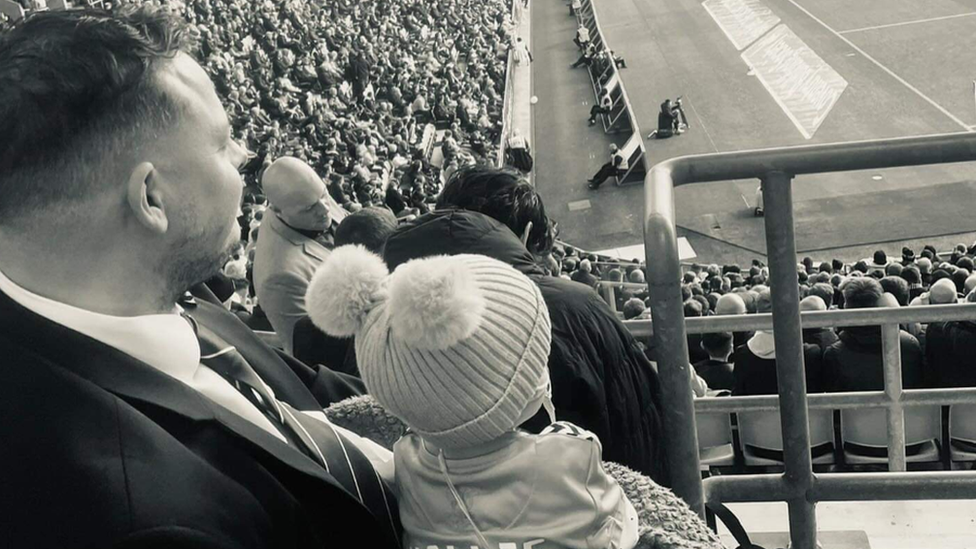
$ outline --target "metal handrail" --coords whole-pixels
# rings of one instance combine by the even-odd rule
[[[785,473],[778,480],[779,493],[788,504],[792,547],[799,549],[817,548],[815,503],[826,485],[813,473],[809,449],[809,429],[797,280],[792,195],[792,181],[795,175],[970,161],[976,160],[976,133],[951,134],[679,157],[655,165],[645,178],[645,207],[644,232],[651,311],[661,376],[665,438],[674,491],[698,512],[704,514],[704,491],[700,475],[692,393],[688,389],[691,377],[680,287],[681,272],[678,254],[674,207],[674,187],[691,183],[759,178],[765,202],[765,225],[773,306],[774,345],[777,351],[777,376],[784,447]],[[903,411],[897,324],[883,326],[886,396],[889,400],[889,432],[898,428]],[[894,467],[904,460],[904,447],[889,456]],[[736,485],[738,479],[725,478],[718,483]]]
[[[976,304],[964,304],[934,305],[912,307],[886,308],[873,308],[801,312],[802,328],[865,326],[891,324],[926,323],[940,321],[976,320]],[[731,315],[716,315],[704,317],[692,317],[684,319],[686,333],[693,334],[724,332],[738,332],[760,330],[772,330],[774,326],[773,315],[768,313],[761,314]],[[632,320],[624,323],[633,335],[640,337],[653,337],[653,320]]]

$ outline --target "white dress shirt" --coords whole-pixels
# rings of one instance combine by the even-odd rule
[[[118,350],[189,386],[219,405],[244,418],[286,443],[286,439],[263,414],[225,379],[200,362],[201,351],[196,335],[189,322],[180,315],[182,309],[175,303],[172,312],[131,317],[120,317],[97,313],[52,300],[33,293],[19,286],[0,271],[0,291],[25,308],[45,318]],[[346,429],[330,423],[364,453],[384,479],[393,481],[393,466],[392,453],[381,446]],[[328,423],[322,411],[307,411],[306,415]],[[267,391],[274,397],[273,391],[265,384]]]

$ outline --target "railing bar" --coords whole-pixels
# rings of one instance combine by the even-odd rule
[[[926,323],[942,321],[976,320],[976,304],[965,304],[935,305],[913,307],[810,311],[801,313],[801,324],[803,328],[811,328],[879,325],[889,323]],[[728,315],[687,318],[685,322],[687,333],[703,333],[727,331],[731,332],[773,329],[772,314],[747,314],[734,316]],[[653,322],[648,320],[635,320],[626,322],[628,329],[637,337],[653,336]]]
[[[779,409],[778,395],[763,396],[715,397],[697,398],[694,402],[696,413],[725,413],[767,411],[774,411]],[[873,408],[888,406],[889,400],[884,392],[869,392],[821,393],[807,395],[810,410]],[[906,408],[929,406],[946,406],[972,404],[976,399],[976,388],[954,388],[952,389],[925,389],[903,390],[901,400],[901,407]]]
[[[889,401],[887,408],[887,430],[888,462],[889,470],[895,472],[903,472],[907,470],[906,460],[904,411],[901,404],[901,400],[903,388],[901,366],[902,368],[900,345],[900,329],[898,324],[884,324],[882,328],[882,352],[884,363],[884,375],[885,393]]]
[[[654,212],[657,205],[668,204],[666,215],[648,215],[645,220],[644,235],[645,249],[655,260],[647,263],[651,314],[659,327],[654,337],[657,353],[662,395],[662,421],[673,492],[704,518],[704,510],[693,397],[690,387],[691,377],[684,323],[671,321],[684,315],[679,281],[680,269],[678,261],[677,240],[673,222],[673,188],[669,185],[656,185],[658,192],[645,195],[645,212]]]
[[[785,471],[785,480],[790,487],[803,492],[812,484],[812,468],[801,323],[795,259],[796,255],[792,195],[792,175],[778,171],[764,174],[761,180],[763,192],[766,197],[765,231],[769,261],[777,379],[779,396]],[[815,504],[799,494],[787,500],[792,547],[799,549],[817,549],[817,525]]]
[[[672,158],[657,165],[674,173],[672,186],[703,182],[758,178],[773,170],[797,175],[961,162],[976,160],[976,134],[965,132],[900,138],[746,151],[739,151]]]
[[[813,484],[803,496],[812,501],[928,500],[933,499],[970,500],[976,492],[976,472],[972,471],[932,472],[874,473],[836,473],[816,474]],[[715,476],[703,480],[705,499],[709,503],[723,503],[785,501],[796,495],[781,475],[769,474]]]

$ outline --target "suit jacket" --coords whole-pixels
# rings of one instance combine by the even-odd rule
[[[326,247],[286,226],[277,216],[272,214],[262,224],[258,239],[253,269],[253,281],[259,303],[278,335],[286,352],[292,354],[294,326],[297,321],[306,315],[305,294],[308,285],[318,266],[323,262],[330,252]]]
[[[5,547],[106,547],[249,548],[396,547],[372,514],[319,465],[269,433],[207,399],[188,386],[115,349],[30,312],[0,292],[0,438],[0,537]],[[317,410],[329,401],[360,392],[362,386],[323,368],[315,370],[283,357],[259,341],[233,314],[201,301],[190,314],[237,348],[282,401],[298,409]]]

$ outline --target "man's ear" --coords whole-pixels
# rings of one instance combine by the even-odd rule
[[[530,234],[533,227],[533,224],[530,220],[526,225],[526,226],[521,237],[521,241],[522,245],[527,247],[527,243]]]
[[[165,233],[168,227],[168,221],[163,202],[163,194],[159,186],[159,175],[152,163],[144,162],[137,165],[130,174],[127,184],[127,197],[129,206],[136,219],[149,230],[161,234]]]

